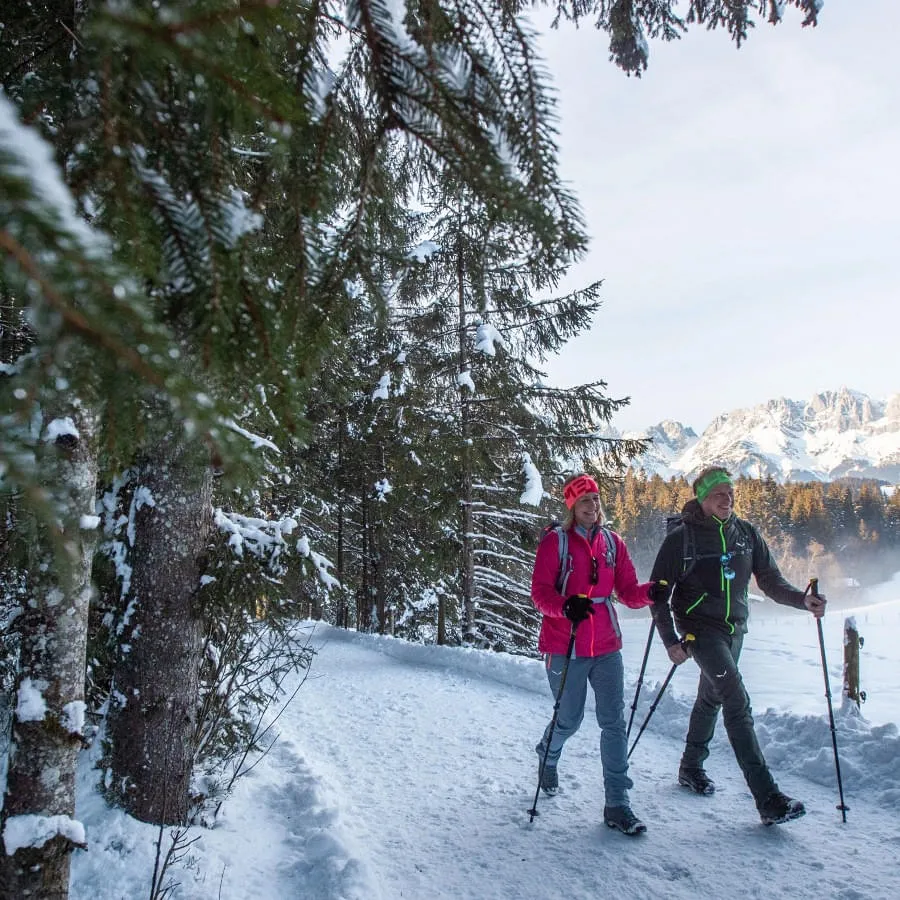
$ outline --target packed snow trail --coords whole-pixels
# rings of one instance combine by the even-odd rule
[[[900,646],[900,601],[893,599],[855,612],[866,641],[863,666],[867,718],[835,708],[848,822],[841,824],[815,622],[808,615],[760,611],[745,645],[741,666],[754,702],[759,740],[783,791],[804,801],[809,813],[797,821],[769,828],[761,826],[720,724],[707,768],[719,788],[713,797],[694,796],[676,784],[677,766],[698,671],[690,662],[679,669],[632,756],[633,805],[650,829],[644,837],[630,838],[603,826],[599,731],[589,709],[581,730],[567,743],[560,767],[561,794],[538,799],[539,816],[528,824],[538,771],[535,744],[553,708],[541,661],[481,651],[418,645],[306,623],[317,649],[308,679],[275,723],[279,738],[225,801],[213,828],[189,828],[190,848],[166,875],[173,900],[578,900],[617,895],[626,900],[774,900],[896,900],[900,895],[900,738],[895,722],[900,721]],[[159,831],[108,807],[97,789],[100,741],[80,759],[77,816],[86,826],[90,851],[74,854],[71,900],[130,900],[148,895]],[[647,633],[647,615],[622,619],[627,703],[631,704]],[[658,641],[652,649],[632,735],[633,739],[670,665]],[[832,690],[840,697],[841,614],[836,609],[824,619]]]
[[[347,892],[314,894],[298,878],[294,887],[306,897],[477,900],[560,897],[592,899],[611,889],[627,898],[763,898],[879,900],[900,896],[900,877],[883,864],[900,848],[900,826],[895,813],[850,796],[849,824],[842,825],[834,789],[776,769],[783,791],[805,800],[808,816],[784,826],[762,827],[727,744],[718,734],[709,766],[720,790],[712,797],[693,796],[675,783],[681,742],[648,728],[632,758],[633,804],[650,829],[644,838],[628,838],[603,826],[598,726],[590,716],[566,748],[560,768],[561,790],[557,798],[540,797],[534,825],[527,815],[535,787],[536,759],[533,747],[553,707],[540,662],[460,650],[422,647],[320,627],[321,646],[309,681],[283,720],[283,741],[297,757],[299,778],[309,770],[330,787],[349,842],[362,853],[353,870],[362,874]],[[292,861],[276,870],[285,889],[299,872]],[[626,653],[626,667],[633,679],[641,660]],[[655,713],[663,726],[671,723],[663,702]],[[281,797],[277,811],[282,816],[290,799]],[[657,685],[644,683],[651,697]]]

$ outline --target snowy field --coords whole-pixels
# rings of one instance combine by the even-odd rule
[[[632,805],[649,827],[644,837],[628,838],[603,826],[598,728],[590,716],[563,752],[560,795],[538,800],[539,817],[528,823],[536,779],[535,744],[553,708],[540,661],[454,648],[426,647],[309,624],[319,649],[310,678],[279,721],[280,737],[271,753],[238,786],[213,830],[191,830],[198,839],[171,878],[179,883],[170,896],[200,900],[387,900],[441,898],[449,900],[591,900],[614,893],[629,900],[721,900],[725,898],[790,898],[796,900],[886,900],[900,896],[900,737],[900,578],[870,593],[858,608],[829,611],[824,628],[848,821],[841,821],[817,630],[809,615],[767,604],[756,606],[742,666],[754,704],[759,737],[782,790],[806,802],[807,817],[782,826],[762,827],[720,726],[707,768],[720,789],[713,797],[694,796],[676,785],[675,776],[697,671],[691,662],[680,668],[632,756]],[[86,754],[80,780],[78,816],[86,825],[90,849],[74,858],[72,896],[78,900],[121,900],[148,896],[157,831],[107,809],[92,788],[97,777]],[[869,696],[861,715],[841,706],[842,628],[846,615],[853,615],[866,641],[861,660],[862,684]],[[628,705],[646,641],[649,617],[623,620]],[[632,737],[669,667],[659,642],[654,643]]]

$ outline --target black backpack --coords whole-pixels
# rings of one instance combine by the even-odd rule
[[[678,525],[683,525],[682,571],[678,578],[679,582],[684,580],[692,571],[698,561],[703,559],[720,558],[720,553],[710,553],[697,555],[695,544],[695,530],[692,524],[684,520],[681,514],[666,516],[666,535],[670,534]],[[735,523],[738,530],[748,541],[752,548],[752,537],[748,535],[739,518]]]
[[[572,561],[568,549],[568,531],[557,521],[552,521],[542,531],[541,542],[551,533],[556,533],[558,540],[558,571],[555,585],[558,594],[565,596],[565,589],[572,570]],[[601,525],[600,529],[603,534],[606,547],[605,562],[608,567],[615,571],[617,552],[617,548],[611,530],[606,526]]]

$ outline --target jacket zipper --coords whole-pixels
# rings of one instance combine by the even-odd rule
[[[730,580],[725,578],[725,563],[720,560],[720,578],[721,588],[724,592],[726,601],[726,609],[724,621],[729,630],[730,635],[734,633],[734,625],[729,619],[730,615],[731,599]],[[727,552],[727,544],[724,532],[724,522],[719,522],[719,530],[723,557]]]

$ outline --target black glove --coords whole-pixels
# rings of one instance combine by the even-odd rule
[[[591,598],[583,595],[571,595],[565,601],[563,607],[563,613],[572,623],[576,625],[588,618],[593,612],[593,602]]]
[[[651,582],[648,590],[649,598],[656,604],[667,604],[671,593],[671,587],[667,581],[661,580],[662,581]]]

